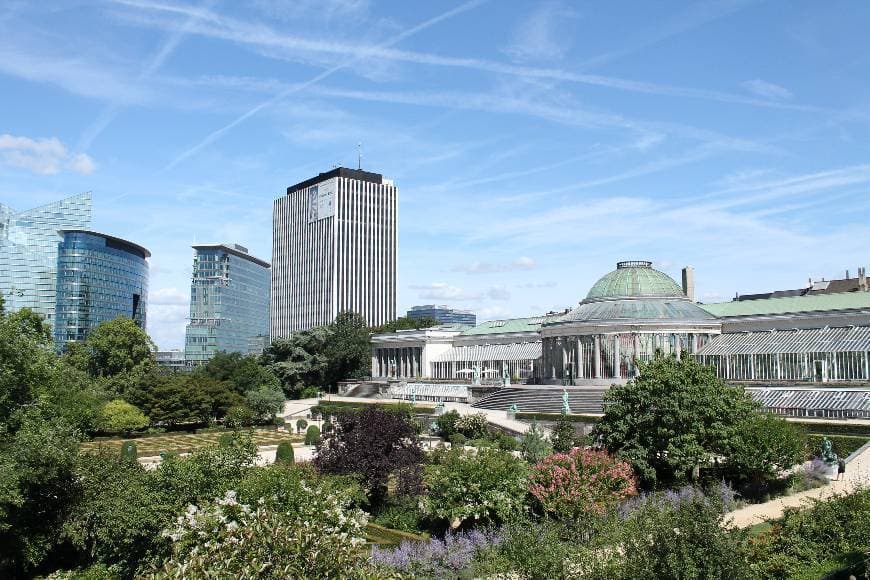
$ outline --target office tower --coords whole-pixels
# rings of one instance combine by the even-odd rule
[[[369,325],[380,325],[396,318],[398,191],[393,182],[379,174],[344,168],[337,168],[287,188],[287,195],[275,200],[273,210],[273,249],[271,321],[272,338],[290,336],[293,332],[327,324],[333,321],[338,312],[349,310],[363,315]]]
[[[422,319],[423,318],[431,318],[436,320],[442,324],[461,324],[474,326],[476,323],[476,316],[472,311],[454,309],[444,305],[422,305],[415,306],[408,310],[406,316],[410,318]]]
[[[218,352],[236,352],[246,354],[259,354],[265,345],[263,341],[269,332],[269,290],[270,284],[269,263],[250,255],[246,247],[236,244],[202,244],[193,246],[195,252],[191,285],[190,321],[186,329],[185,358],[187,364],[201,364],[208,361]]]
[[[91,225],[91,193],[85,193],[32,209],[18,212],[0,203],[0,289],[7,311],[15,311],[25,307],[31,309],[50,325],[54,325],[56,297],[58,246],[63,237],[58,232],[65,229],[88,229]]]
[[[131,319],[144,331],[146,324],[149,275],[147,259],[151,255],[147,249],[126,240],[86,230],[61,230],[62,240],[58,246],[55,319],[53,334],[56,348],[61,352],[67,343],[85,340],[90,332],[100,323],[122,317]]]

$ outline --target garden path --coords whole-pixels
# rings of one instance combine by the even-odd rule
[[[838,481],[832,481],[829,485],[773,500],[765,503],[748,506],[737,510],[729,514],[729,526],[738,528],[747,527],[772,519],[781,517],[785,507],[799,507],[808,500],[815,499],[825,499],[834,494],[847,494],[852,493],[860,487],[867,487],[870,483],[870,446],[865,446],[862,451],[847,464],[847,469],[842,480]]]

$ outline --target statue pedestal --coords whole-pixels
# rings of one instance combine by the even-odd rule
[[[836,479],[838,470],[838,463],[823,463],[823,467],[822,471],[825,476],[832,480]]]
[[[506,411],[506,416],[508,420],[515,420],[516,418],[516,413],[511,411]]]

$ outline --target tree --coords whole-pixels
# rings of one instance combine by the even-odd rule
[[[463,415],[457,418],[453,424],[455,430],[469,439],[473,439],[482,437],[486,435],[488,430],[488,421],[485,413],[475,413],[477,414]]]
[[[245,398],[247,406],[252,410],[258,421],[264,421],[274,416],[283,409],[285,399],[284,394],[280,388],[276,385],[264,385],[256,389],[247,392]]]
[[[0,423],[7,423],[14,411],[23,405],[33,402],[42,388],[51,383],[56,364],[55,357],[51,349],[51,341],[47,326],[32,312],[26,309],[10,314],[0,314]]]
[[[321,432],[319,428],[315,425],[310,425],[305,432],[304,445],[319,445],[321,441]]]
[[[108,432],[121,432],[125,433],[145,427],[149,424],[149,419],[136,407],[121,399],[116,399],[106,403],[101,410],[101,427]]]
[[[135,401],[140,408],[144,409],[154,423],[173,425],[188,423],[206,423],[212,415],[214,399],[202,388],[203,383],[199,380],[181,375],[167,375],[160,380],[149,390],[141,394],[141,398]]]
[[[435,421],[439,436],[448,439],[454,434],[458,432],[456,427],[456,423],[460,416],[457,410],[450,410],[452,411],[445,412],[438,416]]]
[[[635,479],[630,465],[614,458],[602,451],[575,448],[566,453],[558,453],[548,456],[532,467],[529,477],[529,491],[539,504],[543,512],[555,518],[570,522],[583,520],[590,516],[602,515],[636,492]]]
[[[542,432],[537,423],[533,422],[528,430],[523,436],[520,447],[523,458],[529,463],[534,464],[538,462],[553,452],[553,448]]]
[[[271,386],[279,387],[279,382],[267,365],[260,364],[258,357],[235,352],[231,353],[218,352],[205,364],[196,368],[193,374],[207,377],[228,384],[231,389],[243,396],[249,392]]]
[[[301,418],[296,421],[296,427],[297,433],[302,433],[308,426],[308,422],[303,418]]]
[[[334,386],[339,380],[365,378],[371,375],[371,356],[370,335],[366,321],[362,315],[349,311],[339,312],[335,320],[329,327],[331,335],[325,346],[324,352],[328,362],[325,380],[325,385]]]
[[[439,325],[440,323],[437,319],[430,317],[417,318],[405,316],[406,317],[400,317],[392,321],[380,326],[372,327],[370,333],[377,334],[395,332],[399,330],[419,330]]]
[[[522,510],[526,493],[527,467],[525,463],[508,452],[487,448],[471,451],[457,448],[434,456],[432,463],[424,467],[424,485],[427,492],[421,499],[421,509],[426,515],[446,522],[450,528],[457,528],[467,520],[473,520],[476,525],[505,522],[518,515]]]
[[[410,419],[398,413],[373,406],[369,406],[359,411],[343,411],[336,416],[335,430],[319,445],[314,464],[320,472],[335,474],[359,474],[373,504],[379,507],[386,496],[388,482],[392,474],[398,477],[400,487],[411,490],[419,476],[419,467],[423,460],[423,452],[420,446],[416,427]]]
[[[575,447],[576,439],[574,425],[566,415],[561,414],[553,431],[552,440],[553,450],[559,453],[566,453]]]
[[[731,445],[726,458],[727,465],[732,474],[738,479],[748,480],[753,486],[760,487],[771,480],[778,478],[782,472],[803,461],[804,457],[804,433],[800,428],[767,412],[757,412],[746,416],[738,426],[738,432]]]
[[[286,396],[291,399],[299,398],[306,387],[313,385],[324,385],[328,363],[325,347],[332,334],[328,327],[318,327],[313,329],[296,333],[289,339],[277,339],[267,348],[261,358],[262,363],[267,366],[271,373],[277,377]]]
[[[756,411],[757,405],[742,388],[729,386],[717,377],[714,369],[700,364],[689,356],[678,360],[672,355],[666,356],[658,353],[649,363],[640,363],[640,376],[624,385],[612,387],[605,396],[603,417],[596,425],[593,435],[608,451],[630,462],[645,487],[665,486],[687,481],[694,468],[710,464],[714,456],[725,455],[733,445],[744,417]]]
[[[131,319],[119,317],[114,320],[103,322],[91,331],[84,343],[72,346],[68,353],[68,358],[73,364],[95,377],[114,377],[118,375],[144,372],[156,365],[155,351],[156,347],[148,335]]]

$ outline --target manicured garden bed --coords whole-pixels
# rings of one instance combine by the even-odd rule
[[[103,438],[81,444],[82,451],[97,451],[101,449],[112,451],[120,451],[122,444],[126,441],[132,441],[137,444],[138,457],[156,456],[163,452],[186,453],[198,450],[218,443],[221,436],[230,431],[219,431],[215,432],[190,434],[172,433],[145,436],[140,438]],[[257,446],[272,445],[285,440],[299,441],[301,438],[288,432],[271,429],[255,429],[253,433],[253,441]]]

